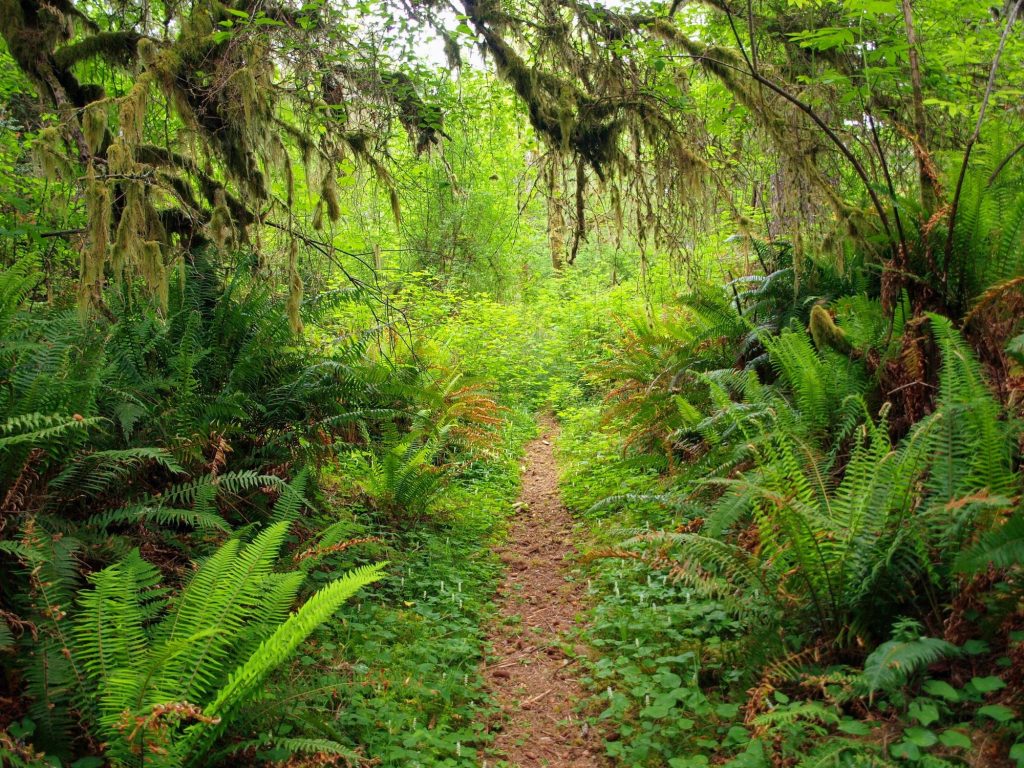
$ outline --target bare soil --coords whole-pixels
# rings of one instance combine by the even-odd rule
[[[586,651],[580,646],[570,646],[575,626],[584,611],[583,589],[570,581],[567,558],[574,554],[571,516],[560,501],[552,443],[558,428],[552,420],[541,422],[542,435],[527,446],[522,490],[506,544],[498,553],[508,568],[497,597],[498,613],[489,631],[493,654],[483,672],[501,709],[501,719],[492,724],[497,765],[525,767],[594,768],[605,765],[600,737],[574,711],[586,694],[576,677],[581,673],[577,659]]]

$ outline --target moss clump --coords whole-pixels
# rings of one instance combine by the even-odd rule
[[[90,59],[100,59],[115,67],[127,68],[133,64],[136,58],[137,48],[141,35],[131,31],[106,31],[93,34],[77,42],[62,47],[54,53],[54,60],[59,67],[67,69]]]
[[[207,227],[211,238],[221,252],[230,245],[235,243],[235,228],[231,213],[226,203],[226,197],[223,189],[219,189],[215,192],[213,209]]]
[[[108,115],[106,102],[97,101],[90,104],[85,108],[82,119],[83,133],[90,150],[94,153],[100,153],[106,140]]]
[[[844,331],[836,325],[832,317],[826,309],[820,305],[816,305],[811,309],[809,328],[816,347],[821,351],[830,348],[842,354],[851,354],[852,346]]]

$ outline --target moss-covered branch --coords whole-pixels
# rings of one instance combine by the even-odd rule
[[[54,61],[59,68],[68,69],[82,62],[96,58],[100,59],[115,67],[129,67],[138,60],[137,47],[142,35],[128,31],[100,32],[58,49],[54,54]]]

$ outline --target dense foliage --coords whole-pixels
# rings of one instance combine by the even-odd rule
[[[491,551],[515,506],[521,449],[543,409],[561,418],[562,495],[577,517],[591,604],[579,660],[594,698],[580,704],[614,764],[626,766],[1024,766],[1024,515],[1021,510],[1024,397],[1024,4],[924,0],[585,3],[572,0],[262,1],[0,0],[0,724],[2,765],[480,766],[498,719],[481,673],[499,563]]]

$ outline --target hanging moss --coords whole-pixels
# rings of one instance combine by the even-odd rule
[[[104,279],[104,274],[111,227],[111,195],[108,187],[96,179],[94,170],[90,169],[87,179],[85,197],[88,220],[86,231],[86,243],[80,254],[79,297],[79,307],[85,310],[101,306],[102,302],[101,296]]]
[[[214,205],[207,228],[211,238],[219,250],[223,252],[229,245],[233,246],[235,242],[235,228],[231,213],[227,205],[224,190],[220,188],[215,195]]]
[[[324,178],[321,191],[322,200],[326,207],[328,217],[331,222],[337,222],[341,214],[341,210],[338,195],[337,184],[333,173],[327,173]]]
[[[75,172],[67,159],[66,153],[62,147],[63,141],[59,129],[51,126],[40,131],[33,145],[33,155],[43,177],[51,181],[60,181],[73,178]]]
[[[153,240],[146,240],[141,243],[139,265],[140,273],[148,288],[151,296],[156,302],[162,313],[166,313],[169,299],[169,286],[167,273],[163,258],[163,250],[160,242]]]
[[[461,47],[453,35],[443,31],[441,33],[444,45],[444,50],[448,67],[452,70],[456,70],[461,69],[463,63],[462,60]]]
[[[621,250],[624,225],[624,220],[622,208],[621,195],[617,184],[612,184],[610,188],[611,204],[614,224],[615,246],[616,250]]]
[[[283,90],[276,87],[277,48],[272,36],[298,30],[289,24],[286,30],[239,28],[228,40],[216,34],[232,16],[231,7],[216,1],[166,9],[166,35],[158,40],[129,31],[101,32],[74,9],[73,0],[0,0],[0,30],[13,56],[61,118],[61,127],[43,131],[36,143],[37,160],[45,176],[83,182],[88,219],[81,257],[82,305],[99,306],[105,280],[125,282],[141,279],[160,306],[166,306],[168,263],[181,259],[171,243],[188,250],[211,240],[222,251],[247,241],[247,229],[274,208],[268,179],[283,180],[291,206],[295,187],[292,160],[281,136],[300,151],[312,190],[317,188],[309,167],[320,162],[325,180],[314,223],[321,224],[324,213],[335,221],[342,215],[334,173],[346,147],[387,186],[394,219],[402,218],[395,181],[380,158],[388,150],[375,128],[353,131],[339,121],[340,130],[319,131],[315,109],[296,116],[291,108],[282,109]],[[420,96],[408,74],[372,72],[387,103],[389,120],[397,115],[419,151],[436,144],[442,135],[440,110]],[[78,82],[75,74],[109,76],[104,64],[124,70],[116,79],[132,85],[122,97],[108,100],[99,85]],[[295,256],[288,272],[290,296],[302,295]],[[156,131],[165,103],[177,118],[166,125],[167,133]],[[288,9],[267,9],[268,17],[288,21]],[[87,180],[80,169],[93,160],[103,175],[89,171]],[[145,143],[173,140],[175,149]],[[298,98],[288,106],[303,110],[307,105]]]
[[[124,203],[118,223],[111,256],[112,267],[115,279],[122,281],[129,277],[129,272],[141,259],[141,239],[146,215],[143,200],[143,192],[139,183],[131,183],[126,186],[123,197]]]
[[[397,190],[392,187],[389,191],[389,197],[392,214],[396,225],[401,225],[401,208]]]
[[[303,294],[303,283],[298,268],[298,241],[293,237],[289,245],[288,280],[289,291],[286,306],[287,314],[292,331],[297,335],[301,334],[303,330],[303,325],[300,312]]]
[[[135,163],[133,155],[126,145],[123,139],[117,139],[107,149],[106,157],[108,171],[112,174],[131,174],[135,167]]]
[[[87,106],[83,114],[83,133],[90,148],[95,155],[100,153],[106,140],[107,134],[108,110],[105,101],[96,101]]]
[[[142,142],[145,125],[145,114],[149,99],[149,94],[153,78],[151,74],[145,73],[136,80],[126,95],[119,100],[118,105],[119,128],[122,139],[129,148],[134,147]]]

